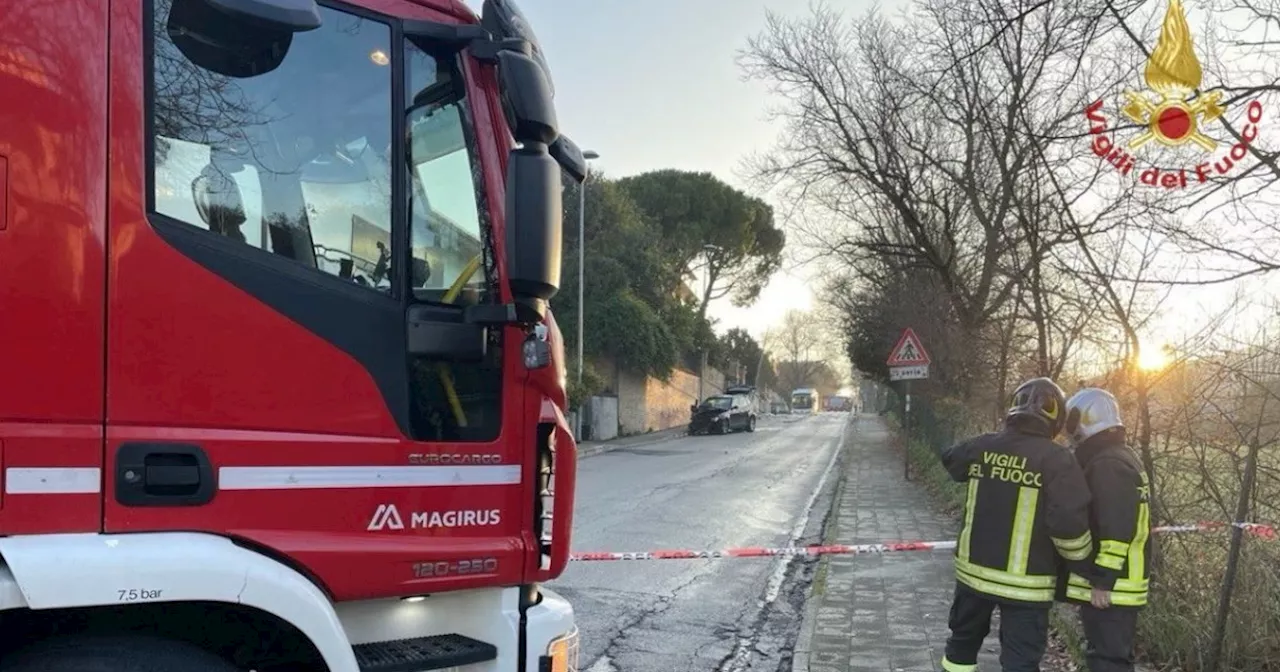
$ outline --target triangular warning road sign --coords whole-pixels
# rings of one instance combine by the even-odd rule
[[[929,356],[923,347],[918,337],[911,328],[906,328],[887,361],[889,367],[928,365],[931,361]]]

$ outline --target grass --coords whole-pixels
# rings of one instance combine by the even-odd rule
[[[1152,574],[1152,600],[1139,620],[1140,644],[1146,657],[1169,669],[1199,670],[1207,667],[1227,561],[1230,533],[1225,530],[1201,533],[1157,535]],[[1183,437],[1183,441],[1158,440],[1153,443],[1155,478],[1154,494],[1164,511],[1178,523],[1232,520],[1241,485],[1244,449],[1231,438]],[[1221,670],[1280,670],[1280,543],[1244,535],[1222,649]],[[1280,481],[1275,477],[1280,459],[1274,450],[1262,450],[1259,455],[1259,479],[1255,486],[1250,519],[1273,523],[1280,515]]]

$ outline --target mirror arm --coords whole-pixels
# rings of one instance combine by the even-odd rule
[[[588,175],[588,166],[581,150],[572,140],[562,133],[548,148],[549,153],[576,184],[583,185]]]
[[[486,34],[485,36],[471,41],[469,47],[472,54],[477,60],[492,64],[497,62],[499,53],[512,51],[520,53],[532,59],[533,47],[531,43],[526,40],[515,38],[509,38],[496,40]]]
[[[410,38],[418,38],[431,41],[434,49],[438,50],[442,43],[453,51],[459,51],[476,41],[484,41],[489,40],[489,35],[481,26],[474,24],[450,24],[424,20],[406,20],[402,23],[404,34]]]
[[[519,38],[496,39],[482,27],[476,24],[450,24],[424,20],[405,20],[402,25],[405,35],[411,39],[416,38],[432,42],[431,47],[437,51],[442,44],[454,52],[467,48],[476,59],[486,63],[492,64],[497,62],[499,53],[513,51],[532,58],[533,54],[533,44],[527,40]]]
[[[467,306],[464,310],[463,320],[468,323],[489,326],[520,325],[531,325],[541,321],[544,316],[544,302],[531,303],[519,301],[511,304],[482,304]]]

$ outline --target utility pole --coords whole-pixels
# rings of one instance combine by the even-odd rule
[[[585,238],[585,193],[590,174],[590,169],[579,187],[578,238],[578,274],[577,315],[577,341],[576,345],[577,365],[577,384],[582,384],[584,365],[584,262]],[[599,154],[591,150],[587,150],[582,153],[585,160],[599,159]]]

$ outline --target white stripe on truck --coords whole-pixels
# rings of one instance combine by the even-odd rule
[[[437,466],[282,466],[260,467],[227,466],[219,468],[218,489],[226,490],[360,489],[394,487],[435,487],[512,485],[521,483],[521,467],[516,465]],[[97,494],[101,492],[102,471],[96,467],[10,467],[5,470],[4,491],[9,495]]]
[[[475,466],[332,466],[220,467],[218,484],[219,490],[270,490],[454,486],[482,486],[519,484],[521,480],[521,469],[519,465],[479,465]]]
[[[96,467],[10,467],[5,470],[5,493],[9,495],[34,494],[50,495],[55,494],[98,494],[101,490],[101,470]]]

